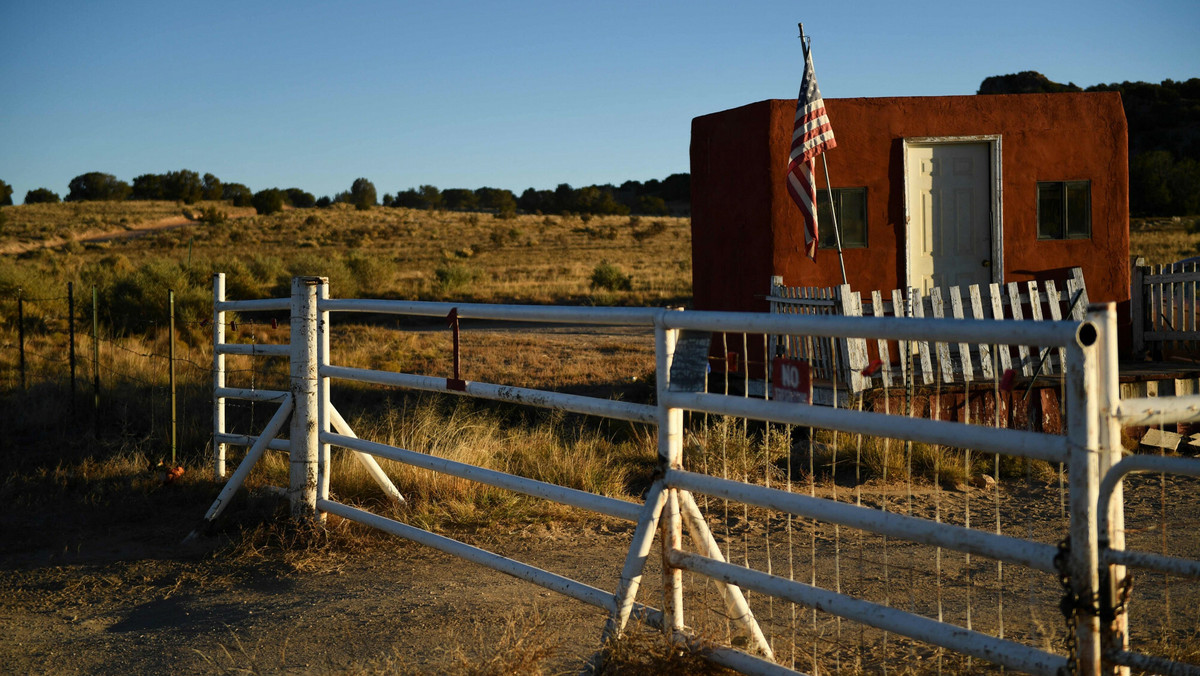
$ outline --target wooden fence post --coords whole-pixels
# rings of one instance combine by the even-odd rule
[[[867,364],[867,352],[865,339],[859,338],[844,338],[838,341],[841,354],[842,364],[846,374],[845,382],[849,383],[852,392],[856,394],[864,390],[866,378],[862,373]],[[844,284],[837,287],[837,295],[838,307],[843,316],[862,317],[862,305],[860,295],[851,291],[850,285]]]
[[[1131,300],[1132,352],[1135,358],[1139,358],[1144,355],[1146,348],[1144,336],[1146,327],[1145,320],[1146,309],[1144,284],[1145,266],[1145,258],[1135,256],[1131,266]]]

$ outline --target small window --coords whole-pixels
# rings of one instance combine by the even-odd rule
[[[1037,187],[1038,195],[1037,199],[1038,239],[1088,239],[1091,235],[1090,202],[1090,181],[1060,181],[1058,182],[1038,182]]]
[[[842,248],[867,248],[867,190],[864,186],[856,188],[833,188],[833,199],[837,206],[837,225],[840,235]],[[838,244],[835,236],[833,215],[828,190],[820,189],[817,196],[819,240],[819,248],[836,249]]]

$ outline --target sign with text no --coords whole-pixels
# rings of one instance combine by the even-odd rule
[[[807,361],[782,358],[777,358],[772,361],[772,378],[771,399],[778,401],[804,403],[811,403],[812,389],[809,365]]]

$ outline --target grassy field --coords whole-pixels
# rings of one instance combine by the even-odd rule
[[[1188,217],[1184,218],[1161,219],[1155,218],[1133,219],[1130,240],[1130,255],[1143,257],[1149,265],[1165,264],[1200,255],[1200,217]]]
[[[181,392],[180,453],[186,465],[206,463],[210,350],[211,274],[225,271],[229,299],[286,296],[293,274],[327,275],[334,296],[534,303],[660,305],[687,303],[690,295],[690,236],[687,219],[525,215],[501,219],[485,213],[431,212],[384,207],[362,212],[340,206],[257,216],[219,204],[184,205],[132,202],[5,207],[0,250],[26,249],[0,258],[0,297],[4,298],[3,383],[17,406],[30,409],[16,435],[26,443],[53,447],[66,458],[114,453],[147,459],[162,456],[166,427],[166,292],[175,290]],[[428,443],[454,454],[468,448],[486,464],[577,471],[579,476],[544,476],[579,488],[627,496],[635,488],[621,457],[648,456],[642,434],[588,432],[574,423],[529,428],[531,432],[506,432],[508,411],[467,413],[471,406],[387,395],[368,390],[346,394],[383,413],[353,420],[359,428],[394,440],[397,428],[418,419],[424,430],[455,430]],[[574,391],[614,388],[618,395],[644,397],[652,366],[646,336],[468,330],[462,339],[466,374],[473,379]],[[399,332],[378,323],[337,325],[334,358],[346,364],[438,374],[449,370],[448,336],[443,328],[418,325]],[[63,396],[66,282],[76,283],[80,374],[91,372],[90,286],[97,288],[100,323],[99,359],[102,393],[99,423],[103,452],[63,427],[56,411],[73,404],[78,431],[88,429],[95,414],[85,394],[70,403]],[[424,506],[454,487],[456,494],[438,509],[470,521],[470,504],[494,506],[498,494],[437,480],[420,487],[415,479],[402,481]],[[231,386],[286,387],[281,363],[230,356]],[[287,342],[286,320],[233,316],[228,340],[247,342]],[[14,296],[24,295],[28,381],[35,383],[32,395],[18,396]],[[265,409],[231,405],[231,431],[250,433],[265,421]],[[255,481],[277,481],[280,468],[267,461]],[[594,461],[562,463],[567,445]],[[352,464],[345,469],[349,486],[362,479]],[[473,424],[457,429],[459,420],[470,414]]]
[[[505,219],[486,214],[384,209],[291,210],[265,217],[217,204],[131,203],[41,205],[0,208],[0,212],[0,400],[8,412],[8,429],[0,456],[7,465],[0,496],[15,508],[0,526],[29,552],[76,551],[98,531],[119,533],[153,515],[151,536],[175,542],[201,516],[219,487],[211,478],[211,275],[225,271],[229,299],[285,296],[292,274],[329,276],[333,296],[587,305],[688,305],[691,299],[690,234],[687,219],[524,215]],[[339,386],[333,399],[359,436],[626,500],[639,500],[656,471],[653,429],[517,407],[409,394],[376,387]],[[787,432],[722,419],[689,418],[686,463],[706,471],[779,484],[804,481],[814,494],[848,497],[847,481],[886,497],[906,472],[915,478],[918,505],[940,514],[942,499],[984,472],[1015,479],[1013,497],[1032,486],[1050,492],[1063,475],[1050,466],[1008,468],[949,449],[816,432],[802,459]],[[466,322],[462,337],[463,375],[468,379],[652,402],[653,346],[647,332],[621,330],[529,329]],[[89,603],[102,604],[111,580],[166,602],[182,584],[213,591],[262,576],[295,579],[391,556],[388,541],[339,524],[320,545],[282,530],[260,498],[242,496],[221,530],[229,545],[193,567],[87,575]],[[382,460],[409,505],[391,506],[352,457],[338,453],[332,467],[334,497],[421,526],[491,543],[499,532],[536,530],[538,541],[564,524],[609,530],[609,521],[548,503]],[[334,363],[446,377],[452,369],[445,323],[375,319],[334,323]],[[1200,236],[1191,220],[1134,223],[1130,251],[1154,264],[1199,254]],[[176,291],[179,406],[178,462],[188,470],[180,481],[164,487],[154,466],[170,457],[166,290]],[[284,361],[228,357],[231,386],[287,389]],[[286,343],[288,327],[283,315],[231,317],[228,341]],[[250,648],[198,650],[208,671],[272,672]],[[524,638],[546,620],[532,615],[509,625],[498,639],[521,659],[543,659],[541,639]],[[74,395],[67,383],[65,286],[75,282],[79,374]],[[287,484],[287,456],[269,452],[247,482],[254,497],[263,486]],[[255,434],[271,414],[271,406],[230,403],[229,431]],[[772,521],[725,507],[725,540],[758,536]],[[23,295],[28,384],[23,392],[17,374],[15,298]],[[462,663],[461,673],[498,673],[516,668],[489,651]],[[361,672],[407,672],[384,656],[348,663]],[[97,287],[99,341],[91,341],[91,286]],[[1043,507],[1052,522],[1060,507],[1052,494]],[[91,386],[94,367],[101,383],[98,409]],[[981,493],[971,510],[989,507]],[[842,536],[822,533],[825,545]],[[87,586],[68,579],[69,591]],[[232,449],[231,468],[243,451]]]
[[[1,208],[0,251],[22,251],[0,256],[0,383],[11,395],[18,388],[14,296],[23,293],[29,381],[61,379],[66,328],[64,294],[68,280],[76,283],[78,348],[83,383],[91,370],[90,286],[98,288],[102,406],[121,415],[102,414],[102,423],[153,442],[143,453],[156,456],[164,433],[166,292],[175,290],[183,403],[180,452],[193,463],[206,456],[207,403],[212,273],[226,272],[228,298],[241,299],[286,296],[292,274],[319,274],[330,278],[332,296],[596,305],[687,305],[690,301],[690,234],[687,219],[524,215],[504,219],[485,213],[432,212],[386,208],[358,212],[341,204],[329,209],[289,210],[266,217],[215,202],[186,206],[165,201],[18,206]],[[469,379],[648,400],[653,373],[649,338],[631,333],[489,330],[483,325],[466,327],[463,334],[464,373]],[[441,375],[451,371],[447,333],[437,324],[376,322],[335,324],[334,360],[340,364]],[[1135,220],[1130,252],[1157,264],[1200,253],[1200,232],[1194,219]],[[283,388],[285,375],[281,363],[230,356],[231,385]],[[286,342],[287,324],[279,318],[235,318],[228,339],[243,342]],[[51,409],[38,405],[24,418],[29,440],[45,438],[56,448],[80,446],[82,442],[63,438]],[[596,455],[630,456],[618,447],[636,437],[627,430],[598,440],[616,446]],[[231,413],[232,423],[249,429],[265,421],[261,410]],[[92,412],[80,393],[75,417],[86,427]],[[366,408],[391,400],[377,391],[366,391]],[[125,413],[136,409],[150,410],[149,421]],[[458,413],[425,403],[451,419]],[[387,416],[359,423],[377,428]],[[558,430],[575,444],[577,430]],[[611,486],[590,488],[612,493]]]
[[[0,294],[11,295],[16,284],[37,288],[74,278],[83,284],[109,281],[99,267],[120,275],[158,276],[207,290],[212,271],[229,273],[229,297],[247,298],[278,294],[293,274],[319,274],[329,277],[335,296],[529,302],[533,303],[658,304],[685,301],[690,295],[690,236],[687,219],[660,217],[519,216],[503,219],[484,213],[430,212],[391,207],[359,212],[340,204],[325,210],[289,210],[268,216],[229,213],[226,221],[214,223],[192,220],[171,229],[137,232],[138,225],[182,218],[184,212],[199,219],[204,209],[239,212],[219,204],[201,204],[191,207],[155,202],[130,204],[128,214],[117,209],[123,205],[101,203],[21,206],[3,208],[5,223],[0,230],[0,251],[46,244],[3,262]],[[630,280],[628,284],[593,285],[593,273],[605,261]],[[97,240],[105,232],[139,236]]]

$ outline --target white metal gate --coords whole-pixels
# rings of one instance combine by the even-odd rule
[[[225,301],[223,275],[214,281],[215,467],[219,477],[224,471],[224,443],[251,447],[205,518],[214,521],[265,448],[280,448],[290,452],[290,498],[295,516],[320,519],[328,513],[371,526],[529,581],[609,612],[605,637],[619,636],[631,616],[663,629],[675,639],[704,650],[711,659],[748,673],[794,673],[778,663],[744,592],[753,591],[1024,672],[1053,675],[1071,667],[1092,675],[1121,664],[1171,673],[1196,673],[1196,667],[1128,650],[1124,607],[1128,567],[1142,567],[1200,578],[1200,561],[1124,550],[1121,480],[1128,472],[1155,471],[1200,476],[1200,459],[1121,457],[1121,425],[1200,420],[1200,396],[1121,401],[1117,384],[1115,315],[1112,306],[1093,306],[1083,321],[1040,322],[753,314],[644,309],[525,306],[330,299],[324,278],[296,278],[291,300]],[[1068,430],[1066,436],[717,394],[694,386],[677,345],[680,337],[722,332],[774,336],[983,344],[999,343],[1063,350]],[[1060,546],[708,474],[684,464],[685,410],[968,449],[1065,465],[1068,469],[1069,526]],[[1067,655],[736,563],[723,553],[698,505],[697,496],[708,496],[991,559],[1061,577],[1067,583],[1073,650]],[[356,438],[330,400],[328,384],[331,378],[538,406],[657,426],[658,472],[642,503],[634,503]],[[654,327],[658,404],[650,405],[422,375],[369,370],[329,363],[329,314],[355,312],[473,319]],[[611,591],[599,588],[329,499],[331,445],[554,501],[636,523],[626,561]],[[683,571],[716,580],[729,615],[750,637],[745,649],[717,645],[688,629]],[[290,392],[254,392],[225,386],[221,356],[235,354],[290,355]],[[291,346],[235,346],[224,343],[222,313],[286,309],[291,313]],[[250,396],[282,405],[258,437],[225,434],[223,399]],[[660,531],[664,562],[662,608],[635,602],[656,531]],[[403,500],[381,471],[376,477],[395,499]],[[290,412],[289,440],[275,440]],[[696,552],[683,547],[686,529]]]

